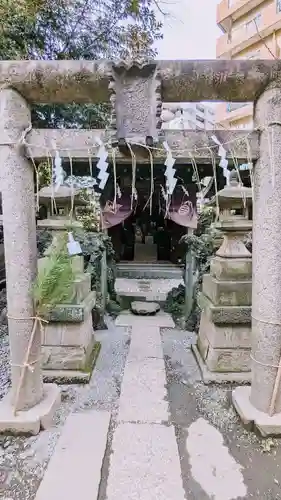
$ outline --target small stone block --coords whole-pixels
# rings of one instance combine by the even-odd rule
[[[228,348],[222,349],[217,349],[209,345],[206,355],[204,360],[207,366],[210,371],[221,372],[244,372],[250,371],[251,362],[250,355],[251,349],[232,349]],[[198,341],[198,347],[200,351],[200,344]]]
[[[153,316],[158,312],[160,311],[160,306],[158,303],[154,302],[146,302],[136,301],[131,303],[131,309],[133,314],[141,316]]]
[[[246,280],[252,280],[252,258],[225,258],[217,256],[211,259],[210,270],[210,274],[219,280],[231,280],[235,281]]]
[[[99,342],[95,342],[95,344],[88,361],[88,365],[83,371],[79,370],[69,370],[63,369],[53,370],[43,369],[43,378],[44,382],[47,382],[61,384],[87,384],[90,380],[100,351],[101,345]]]
[[[65,497],[68,500],[86,499],[97,500],[101,478],[101,471],[106,448],[108,431],[110,420],[110,413],[101,411],[88,411],[88,412],[72,414],[67,419],[56,447],[54,453],[51,458],[44,476],[36,495],[35,500],[60,500]]]
[[[274,436],[281,436],[281,413],[278,413],[272,416],[258,410],[254,407],[250,401],[251,387],[245,387],[241,386],[234,389],[232,393],[232,401],[235,408],[243,423],[246,425],[252,424],[260,433],[263,437]]]
[[[44,369],[55,370],[84,370],[87,365],[93,349],[94,341],[93,335],[91,341],[86,348],[82,346],[47,346],[42,346],[42,362]]]
[[[200,352],[196,344],[192,344],[191,349],[194,355],[200,370],[202,378],[203,383],[207,385],[215,383],[219,384],[232,383],[248,384],[251,383],[251,372],[211,372],[206,365]]]
[[[45,346],[58,346],[87,347],[91,341],[93,335],[92,316],[90,313],[87,317],[82,323],[50,322],[45,325],[43,332],[42,345]]]
[[[57,322],[72,322],[76,323],[83,322],[89,312],[94,308],[96,301],[96,292],[92,290],[81,304],[64,304],[58,305],[54,308],[52,310],[47,317],[48,321]]]
[[[198,300],[200,308],[205,311],[208,316],[209,320],[216,324],[238,324],[251,325],[251,320],[252,306],[215,306],[208,298],[205,294],[201,293]]]
[[[0,403],[0,433],[23,434],[30,434],[35,435],[39,433],[40,429],[47,429],[52,425],[55,412],[59,408],[61,401],[61,395],[60,388],[55,384],[44,384],[44,396],[41,402],[30,409],[25,411],[18,411],[15,417],[12,406],[9,392]]]
[[[225,348],[223,349],[232,348],[230,349],[251,348],[251,343],[250,337],[251,335],[251,325],[239,324],[214,324],[210,318],[209,311],[208,309],[202,311],[201,316],[199,332],[199,337],[204,336],[208,339],[208,343],[214,348]]]
[[[210,275],[204,275],[203,280],[202,292],[209,298],[214,305],[231,306],[237,306],[241,305],[245,306],[251,306],[252,288],[252,281],[220,281],[216,279]]]

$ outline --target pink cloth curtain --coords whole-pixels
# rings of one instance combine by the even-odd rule
[[[105,206],[102,209],[102,223],[103,229],[108,229],[121,223],[127,219],[131,215],[133,211],[131,207],[130,200],[124,198],[120,198],[122,199],[116,200],[116,205],[111,201],[107,202]]]

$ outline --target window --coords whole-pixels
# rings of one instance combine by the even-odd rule
[[[196,106],[197,110],[203,113],[204,113],[204,107],[202,105],[198,104],[196,104]]]
[[[253,32],[256,28],[260,26],[261,22],[261,13],[259,13],[251,20],[245,24],[245,27],[247,31]]]
[[[227,112],[231,112],[243,107],[248,103],[227,103],[226,110]]]
[[[276,0],[277,13],[281,12],[281,0]]]

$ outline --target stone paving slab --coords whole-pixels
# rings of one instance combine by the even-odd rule
[[[117,318],[115,322],[116,326],[140,326],[143,330],[147,326],[151,326],[172,328],[175,326],[174,322],[171,316],[167,313],[161,311],[154,316],[150,316],[146,317],[142,316],[137,316],[133,314],[129,311],[123,311]]]
[[[147,358],[158,358],[163,359],[163,353],[160,332],[159,327],[149,326],[142,328],[135,326],[132,328],[130,348],[127,360],[128,362],[135,361],[139,361],[143,360]]]
[[[119,424],[115,432],[112,445],[113,451],[110,461],[109,477],[107,487],[107,500],[184,500],[185,496],[182,484],[181,471],[176,439],[173,426],[169,426],[154,424],[138,424],[124,423]]]
[[[107,442],[107,436],[110,420],[110,413],[99,411],[90,411],[83,413],[71,414],[67,420],[60,438],[56,446],[54,454],[51,458],[45,474],[36,495],[35,500],[60,500],[64,498],[68,500],[76,500],[80,498],[84,500],[97,500],[101,475],[101,470]]]
[[[121,391],[118,419],[120,421],[128,422],[132,421],[149,422],[156,422],[167,421],[169,416],[168,409],[168,403],[167,399],[166,382],[165,368],[163,359],[143,359],[145,360],[131,362],[127,363],[125,368]]]

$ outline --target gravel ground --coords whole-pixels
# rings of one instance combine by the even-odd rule
[[[176,429],[182,470],[183,482],[188,500],[209,500],[209,498],[192,477],[190,469],[190,462],[186,447],[189,426],[201,417],[218,429],[222,435],[224,442],[237,462],[242,465],[244,479],[248,489],[248,493],[245,499],[268,500],[281,500],[281,441],[274,438],[262,439],[254,433],[244,428],[231,403],[231,394],[232,388],[231,384],[221,385],[204,385],[201,381],[200,373],[190,348],[194,335],[180,330],[172,329],[162,329],[162,336],[163,348],[165,358],[171,416]]]
[[[189,426],[201,416],[221,432],[224,440],[232,455],[243,467],[243,475],[248,488],[247,499],[268,500],[281,500],[280,486],[281,482],[281,448],[279,440],[271,438],[264,440],[243,428],[231,404],[231,386],[206,386],[201,383],[198,369],[190,349],[193,335],[179,329],[162,329],[163,348],[166,366],[167,384],[172,422],[175,426],[180,456],[184,488],[188,500],[210,500],[191,475],[189,459],[186,447]],[[90,384],[86,386],[63,386],[62,403],[56,416],[55,425],[50,429],[41,433],[35,437],[18,437],[0,436],[0,498],[7,500],[33,500],[66,418],[70,412],[85,410],[92,408],[112,411],[107,453],[103,467],[99,500],[106,500],[106,484],[112,435],[114,431],[122,378],[130,340],[128,329],[116,328],[111,319],[107,317],[108,330],[96,332],[96,339],[101,342],[102,347]],[[6,326],[1,325],[0,330],[0,354],[1,358],[0,379],[0,399],[7,390],[9,383],[9,352]]]
[[[122,377],[129,344],[129,334],[126,329],[114,326],[111,318],[107,318],[108,330],[96,332],[96,340],[100,341],[102,346],[90,384],[85,386],[77,386],[73,385],[63,386],[62,397],[62,403],[56,415],[55,425],[50,429],[41,433],[35,437],[12,437],[0,436],[0,496],[7,500],[33,500],[49,460],[60,434],[64,421],[70,412],[85,410],[92,408],[111,411],[113,416],[111,427],[111,433],[114,427],[114,417],[116,413]],[[0,332],[4,331],[0,338],[0,349],[1,363],[0,380],[1,398],[6,391],[9,383],[8,378],[9,367],[8,362],[9,356],[7,338],[7,330],[3,326]]]

